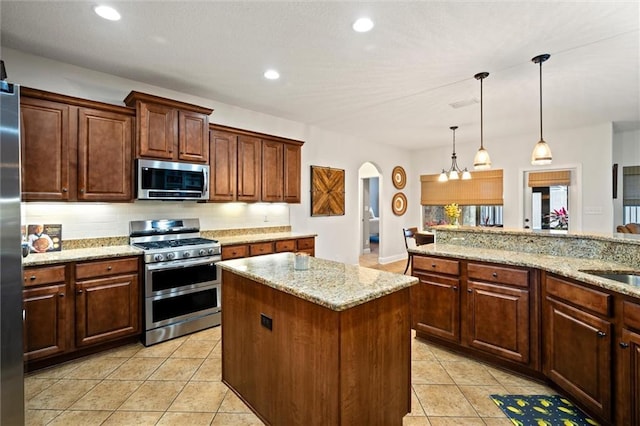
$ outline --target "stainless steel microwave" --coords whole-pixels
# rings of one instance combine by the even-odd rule
[[[137,159],[137,199],[142,200],[209,200],[209,166],[202,164],[173,162],[143,159]]]

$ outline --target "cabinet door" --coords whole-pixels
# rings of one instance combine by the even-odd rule
[[[284,168],[283,172],[284,188],[284,202],[291,203],[300,203],[301,191],[301,146],[289,144],[284,144]]]
[[[128,274],[99,279],[75,282],[76,328],[76,343],[78,347],[85,346],[118,338],[134,335],[139,332],[139,287],[137,274]]]
[[[54,285],[23,289],[23,302],[25,313],[23,329],[24,360],[28,361],[62,353],[67,350],[67,335],[68,325],[65,304],[66,288],[65,284]]]
[[[456,343],[460,343],[460,294],[459,289],[460,279],[419,273],[413,274],[420,279],[419,283],[410,288],[412,317],[412,326],[417,332],[434,336]]]
[[[283,193],[284,189],[283,174],[283,143],[270,141],[262,141],[262,195],[261,200],[268,202],[280,202],[284,200]]]
[[[86,108],[80,108],[78,114],[78,199],[88,201],[132,201],[131,165],[133,120],[132,116]]]
[[[178,158],[181,160],[205,163],[209,163],[209,141],[208,116],[204,114],[190,111],[178,111],[179,121],[179,153]]]
[[[237,173],[237,136],[231,133],[218,131],[211,131],[210,134],[211,143],[210,148],[210,180],[210,200],[215,201],[234,201],[236,197]]]
[[[261,189],[260,185],[261,175],[261,140],[257,137],[244,136],[238,136],[237,145],[237,201],[260,201],[260,195]]]
[[[544,349],[543,366],[544,374],[586,406],[604,419],[611,419],[611,371],[612,367],[611,356],[611,338],[612,324],[605,320],[548,297],[547,296],[543,320]]]
[[[70,106],[62,103],[22,97],[21,102],[21,151],[22,173],[22,197],[25,201],[48,200],[69,200],[71,190],[70,169],[70,160],[74,154],[76,134],[70,122],[71,117]]]
[[[468,342],[469,346],[494,354],[503,358],[527,364],[530,358],[529,293],[528,289],[511,287],[505,285],[484,283],[475,281],[468,281],[467,290],[467,320]]]
[[[176,152],[178,147],[178,122],[177,111],[171,107],[150,103],[140,102],[138,110],[138,125],[139,129],[138,152],[141,157],[148,157],[169,160],[177,158]]]
[[[623,329],[620,344],[621,352],[621,373],[619,376],[622,382],[620,396],[622,409],[619,413],[621,417],[616,419],[620,424],[636,425],[640,424],[640,334],[632,332],[627,329]]]

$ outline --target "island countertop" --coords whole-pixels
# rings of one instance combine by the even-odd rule
[[[335,311],[342,311],[413,285],[418,283],[418,278],[353,265],[349,265],[325,259],[309,257],[309,270],[294,270],[294,253],[279,253],[224,261],[218,263],[222,269],[290,294]]]

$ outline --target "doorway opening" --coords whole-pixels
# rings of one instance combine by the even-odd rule
[[[364,262],[368,264],[377,264],[383,239],[381,221],[382,220],[380,208],[381,178],[381,174],[376,166],[370,162],[366,162],[359,168],[361,225],[360,230],[360,248],[359,253]]]

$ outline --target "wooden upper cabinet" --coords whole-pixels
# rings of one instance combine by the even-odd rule
[[[261,141],[259,138],[245,135],[239,135],[237,141],[237,201],[261,201],[261,158],[262,153],[261,148]]]
[[[284,144],[284,168],[283,172],[284,188],[284,201],[288,203],[301,203],[301,145],[288,144]]]
[[[279,142],[264,140],[262,143],[262,201],[271,202],[282,202],[284,198],[283,163],[283,143]]]
[[[211,130],[210,133],[210,200],[215,201],[233,201],[236,199],[237,177],[237,135],[227,132]]]
[[[132,199],[132,150],[133,128],[133,114],[121,114],[93,109],[80,108],[78,112],[78,200],[93,201],[128,201]]]
[[[22,178],[22,198],[26,201],[44,200],[59,201],[69,200],[73,182],[70,177],[70,168],[76,166],[70,162],[75,151],[76,135],[70,105],[64,103],[28,97],[23,95],[21,99],[21,144]]]
[[[136,157],[176,161],[209,163],[209,139],[208,116],[214,111],[211,109],[143,93],[131,91],[124,101],[127,106],[135,107],[137,112],[137,120]]]
[[[132,201],[132,163],[133,119],[136,113],[133,109],[22,87],[21,104],[22,196],[24,201]]]

